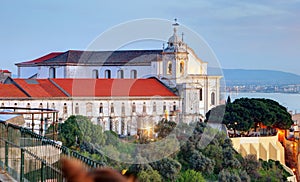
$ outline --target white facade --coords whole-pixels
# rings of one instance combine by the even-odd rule
[[[25,78],[29,76],[29,74],[36,74],[32,71],[37,69],[37,78],[121,78],[148,78],[153,76],[157,78],[166,85],[175,91],[175,92],[180,98],[180,111],[183,115],[204,118],[206,112],[216,105],[219,105],[220,99],[220,82],[221,76],[211,76],[207,75],[207,62],[202,61],[191,48],[178,37],[176,32],[178,24],[175,24],[174,29],[174,34],[169,38],[167,48],[156,55],[157,59],[149,59],[149,55],[143,57],[143,56],[130,60],[125,64],[113,65],[89,63],[83,64],[84,63],[60,65],[39,64],[29,68],[27,64],[25,67],[18,65],[20,72],[19,76]],[[138,59],[145,59],[140,62],[133,62]]]
[[[7,99],[1,99],[1,107],[12,107],[35,108],[42,108],[55,109],[59,111],[57,121],[63,121],[72,115],[83,115],[88,117],[96,124],[100,124],[104,130],[110,130],[114,131],[118,134],[126,135],[128,134],[133,135],[137,133],[138,122],[139,118],[150,116],[150,121],[149,122],[153,124],[165,117],[166,113],[171,114],[170,119],[178,122],[179,117],[177,111],[181,109],[180,102],[178,97],[153,97],[149,98],[133,97],[113,97],[115,98],[107,97],[100,98],[78,98],[74,99],[66,98],[47,98],[43,99],[39,98],[21,99],[23,98]],[[31,127],[32,118],[31,114],[25,115],[25,127]],[[50,115],[44,115],[43,121],[47,120],[49,125],[53,120],[51,113]],[[40,119],[41,119],[39,115],[35,115],[36,127],[38,127]]]

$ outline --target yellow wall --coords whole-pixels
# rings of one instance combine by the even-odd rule
[[[278,140],[278,135],[274,136],[264,137],[245,137],[231,138],[233,145],[234,148],[243,156],[245,156],[249,154],[253,154],[257,156],[257,159],[261,158],[262,159],[267,161],[267,160],[271,159],[276,161],[276,160],[280,161],[281,164],[285,164],[284,153],[284,148]]]

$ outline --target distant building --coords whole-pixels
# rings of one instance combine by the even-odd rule
[[[0,82],[2,83],[7,77],[11,77],[11,72],[8,70],[1,70],[0,68]]]

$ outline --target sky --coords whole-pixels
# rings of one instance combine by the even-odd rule
[[[120,1],[112,0],[108,1],[90,0],[85,1],[65,0],[50,0],[46,1],[34,0],[19,1],[13,0],[1,0],[0,5],[0,69],[8,69],[17,74],[15,63],[35,59],[51,52],[71,50],[85,50],[89,44],[103,32],[118,24],[136,19],[153,18],[172,20],[177,17],[179,23],[191,29],[201,36],[211,47],[219,61],[222,68],[262,69],[277,70],[300,74],[300,0],[204,0],[174,1],[168,0],[160,1],[156,0],[146,1],[136,0]]]

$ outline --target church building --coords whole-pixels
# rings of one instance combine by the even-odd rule
[[[177,35],[177,31],[179,24],[175,22],[173,25],[173,33],[167,42],[167,46],[163,49],[151,50],[128,50],[106,51],[85,51],[71,50],[64,52],[54,52],[33,60],[17,63],[19,79],[8,79],[3,84],[13,84],[25,94],[33,102],[45,104],[50,108],[52,104],[60,106],[61,118],[64,119],[71,114],[77,113],[95,118],[95,122],[102,118],[102,122],[110,122],[109,116],[114,110],[114,117],[119,117],[118,121],[122,120],[121,115],[128,112],[128,122],[134,122],[131,118],[132,113],[142,116],[147,112],[147,116],[156,117],[155,121],[164,117],[174,117],[167,119],[172,119],[177,121],[182,120],[186,122],[193,120],[203,119],[207,111],[219,104],[220,100],[220,82],[221,76],[210,76],[207,72],[207,63],[201,59],[201,55],[196,55],[194,50]],[[42,82],[46,82],[52,86],[42,89],[50,93],[49,89],[53,86],[65,95],[59,97],[45,94],[42,99],[35,99],[25,90],[31,87],[33,82],[42,87]],[[87,95],[80,95],[81,91],[88,88],[92,91]],[[101,89],[108,87],[109,94],[103,95]],[[87,112],[88,108],[94,107],[100,112]],[[5,105],[7,101],[0,94],[0,101]],[[153,89],[161,89],[162,93],[157,90],[150,94],[145,94]],[[119,134],[125,126],[119,123]],[[72,110],[65,112],[64,105],[65,104]],[[120,95],[117,94],[127,88],[126,94]],[[20,86],[20,82],[28,84]],[[103,120],[103,116],[107,116],[108,119]],[[138,93],[132,95],[131,92]],[[139,85],[134,87],[135,83]],[[121,98],[120,102],[116,100]],[[67,112],[66,116],[62,115]],[[86,109],[79,109],[82,107]]]

